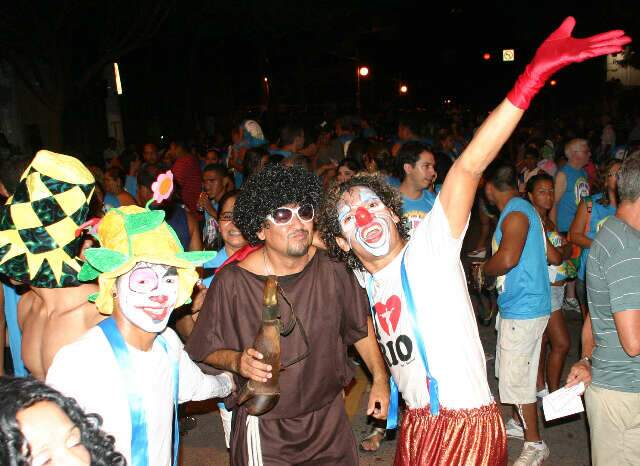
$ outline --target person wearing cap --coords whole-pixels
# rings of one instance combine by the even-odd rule
[[[75,233],[86,220],[89,210],[89,203],[94,191],[95,181],[90,171],[77,158],[47,151],[39,151],[23,173],[14,191],[0,211],[0,272],[16,283],[30,287],[19,300],[17,318],[22,335],[22,359],[27,370],[36,378],[43,380],[57,351],[63,346],[74,341],[103,318],[93,304],[86,302],[86,296],[98,290],[94,284],[81,284],[77,277],[81,267],[80,254],[83,238]]]
[[[102,247],[86,249],[86,260],[79,275],[80,280],[98,280],[100,290],[88,297],[107,318],[84,334],[79,340],[62,348],[56,355],[47,375],[47,383],[68,396],[74,397],[85,410],[98,413],[104,419],[103,429],[116,438],[116,447],[132,465],[175,466],[178,452],[177,406],[179,402],[225,396],[232,390],[232,380],[228,374],[213,376],[203,374],[183,350],[180,338],[166,325],[174,308],[188,303],[198,276],[195,268],[213,257],[215,252],[184,252],[176,234],[164,219],[165,211],[131,206],[110,210],[96,227],[96,236]],[[171,171],[160,175],[154,186],[154,201],[159,202],[169,197],[172,186]],[[173,463],[171,460],[173,434]]]

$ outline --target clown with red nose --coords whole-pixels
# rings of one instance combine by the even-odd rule
[[[391,224],[395,222],[389,211],[374,191],[364,187],[360,187],[351,191],[349,202],[340,202],[338,219],[351,248],[353,239],[369,253],[378,257],[384,256],[389,252]]]
[[[484,351],[480,340],[460,258],[461,249],[482,173],[497,156],[517,125],[536,94],[553,74],[568,65],[598,56],[619,52],[632,40],[619,29],[584,38],[572,37],[575,20],[569,17],[544,41],[511,90],[476,131],[473,138],[449,171],[431,210],[409,237],[407,226],[399,221],[403,214],[400,195],[380,177],[361,174],[333,187],[325,196],[319,220],[321,236],[331,255],[345,262],[368,293],[379,345],[392,377],[387,428],[394,428],[398,420],[398,392],[402,397],[406,408],[402,418],[394,466],[457,464],[483,466],[506,465],[508,457],[505,428],[501,412],[489,388]],[[513,466],[539,466],[550,454],[548,447],[534,431],[532,419],[521,453]]]

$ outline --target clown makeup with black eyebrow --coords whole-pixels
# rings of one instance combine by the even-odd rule
[[[196,267],[214,258],[216,253],[208,251],[185,252],[175,232],[165,220],[165,212],[137,206],[127,206],[107,211],[94,233],[101,247],[87,249],[80,276],[85,280],[99,280],[100,291],[90,297],[101,312],[110,316],[85,334],[82,338],[59,351],[47,375],[47,383],[74,398],[90,412],[95,412],[103,418],[106,432],[115,436],[117,449],[125,457],[127,464],[162,465],[177,464],[180,436],[177,428],[178,402],[228,396],[232,390],[233,382],[229,375],[208,376],[187,356],[179,336],[166,325],[174,308],[188,303],[198,276]],[[169,197],[172,190],[172,176],[170,172],[160,175],[152,185],[155,199]]]
[[[118,278],[116,285],[119,298],[119,305],[124,316],[136,326],[147,332],[160,332],[165,328],[172,311],[176,304],[178,291],[178,278],[177,269],[172,266],[142,262],[140,262],[130,271]]]

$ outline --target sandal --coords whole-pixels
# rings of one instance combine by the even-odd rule
[[[360,446],[361,451],[366,452],[375,452],[379,449],[380,445],[385,438],[386,434],[386,428],[382,427],[373,427],[370,433],[361,441]],[[374,448],[368,449],[364,446],[366,442],[370,442],[373,447]]]

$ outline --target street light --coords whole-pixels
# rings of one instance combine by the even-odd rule
[[[263,77],[264,85],[265,97],[266,101],[266,105],[267,107],[269,106],[270,94],[270,85],[269,80],[267,76],[265,76]]]
[[[360,87],[360,81],[361,77],[364,78],[368,77],[370,72],[369,68],[366,66],[358,66],[356,74],[357,78],[356,83],[356,106],[359,113],[361,108]]]
[[[407,85],[403,84],[402,84],[399,89],[401,95],[402,93],[403,95],[408,93],[408,89]]]
[[[557,82],[556,80],[551,80],[549,84],[552,86],[556,86]]]
[[[115,82],[116,86],[116,90],[118,95],[122,95],[123,93],[123,89],[122,87],[120,75],[118,63],[113,63],[114,69]]]

